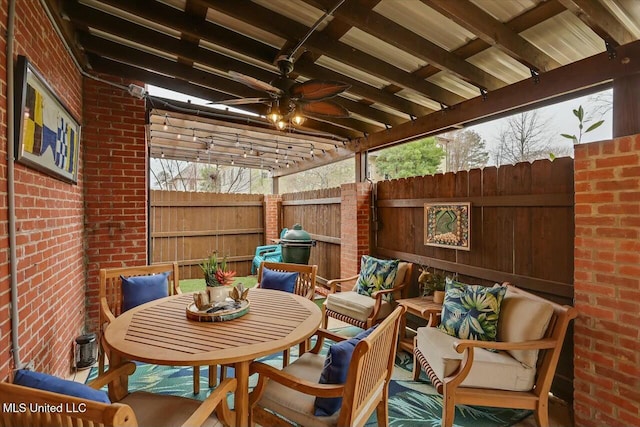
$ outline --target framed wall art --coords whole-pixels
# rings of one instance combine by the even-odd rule
[[[470,221],[471,203],[425,203],[424,208],[424,222],[425,226],[424,245],[465,250],[470,250]]]
[[[80,126],[65,106],[49,86],[42,76],[29,62],[25,56],[19,56],[16,67],[15,102],[16,113],[15,120],[16,161],[70,183],[77,183],[79,153],[80,149]]]

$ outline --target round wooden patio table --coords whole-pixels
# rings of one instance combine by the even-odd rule
[[[135,360],[152,364],[178,366],[200,366],[234,364],[237,382],[234,404],[236,426],[247,426],[249,418],[249,399],[248,395],[249,365],[254,359],[281,351],[306,340],[319,328],[321,321],[321,311],[313,301],[297,295],[275,290],[251,289],[248,298],[251,304],[249,313],[237,319],[223,322],[200,322],[187,319],[185,309],[193,300],[192,294],[176,295],[150,302],[125,312],[109,325],[104,334],[105,344],[111,349],[110,358],[113,364],[119,363],[121,359]],[[114,399],[120,399],[126,394],[127,378],[121,378],[110,391]]]

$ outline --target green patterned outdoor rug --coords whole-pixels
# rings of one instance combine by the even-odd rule
[[[404,427],[425,427],[430,426],[437,427],[441,426],[442,396],[437,393],[423,373],[419,382],[412,381],[412,356],[405,352],[399,352],[396,359],[396,365],[389,388],[389,426]],[[139,363],[135,372],[129,379],[129,389],[146,391],[161,394],[168,394],[203,400],[210,392],[207,384],[208,378],[208,367],[201,367],[201,392],[197,395],[193,395],[193,369],[189,367],[175,367],[161,366]],[[456,406],[455,426],[483,427],[510,426],[530,415],[531,411],[460,405]],[[266,363],[278,367],[282,366],[282,353],[260,359]],[[375,412],[365,426],[369,427],[377,426]],[[97,374],[97,369],[93,367],[88,380],[94,379]],[[255,375],[250,378],[250,386],[254,387],[258,379]],[[297,355],[297,347],[291,349],[292,361]],[[230,405],[233,405],[232,396],[230,396]],[[230,375],[233,375],[233,369],[229,369]]]

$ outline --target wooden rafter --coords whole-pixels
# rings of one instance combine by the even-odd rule
[[[366,32],[379,38],[396,47],[452,73],[462,79],[476,86],[491,90],[504,86],[506,83],[433,43],[376,12],[372,11],[363,15],[357,2],[345,2],[337,12],[336,16]],[[334,0],[320,0],[327,7]],[[441,99],[437,99],[448,105],[453,105]]]
[[[531,69],[542,72],[561,66],[559,62],[543,52],[512,30],[506,25],[494,18],[470,1],[422,0],[423,3],[451,19],[459,25],[473,33],[488,44],[499,48]]]
[[[613,47],[628,43],[636,39],[598,0],[560,0],[558,1],[579,18],[606,42]]]
[[[325,34],[315,33],[309,37],[305,46],[316,53],[329,56],[384,80],[390,81],[402,87],[414,90],[447,105],[453,105],[464,100],[462,97],[439,86],[418,78],[382,60],[329,37]],[[220,11],[248,24],[264,29],[284,38],[295,40],[305,35],[308,29],[303,25],[295,21],[282,16],[266,8],[246,0],[237,0],[233,2],[222,0],[210,0],[205,2],[212,8]]]

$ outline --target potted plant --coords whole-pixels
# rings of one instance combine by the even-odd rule
[[[223,301],[228,295],[229,290],[225,288],[227,286],[233,283],[236,272],[228,269],[227,257],[225,256],[221,258],[218,255],[215,251],[199,265],[202,270],[207,288],[207,291],[210,296],[210,301]]]
[[[433,301],[437,303],[442,303],[444,299],[445,281],[445,274],[434,271],[430,272],[428,266],[422,266],[420,269],[421,273],[418,280],[421,290],[421,295],[424,296],[433,295]]]

